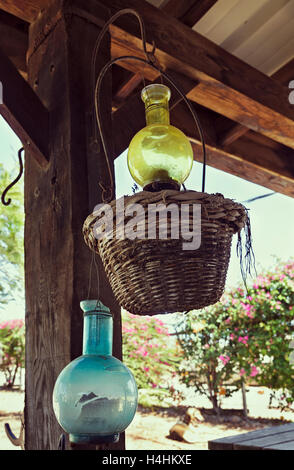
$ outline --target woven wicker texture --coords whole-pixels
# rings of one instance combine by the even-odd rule
[[[151,315],[187,311],[201,308],[216,303],[220,298],[224,290],[231,249],[232,235],[244,229],[248,217],[245,207],[219,194],[210,194],[192,191],[165,190],[153,193],[143,191],[132,196],[124,196],[124,207],[136,203],[144,207],[143,216],[145,220],[144,236],[147,237],[151,222],[155,224],[158,231],[158,217],[152,222],[148,216],[148,205],[153,204],[177,205],[186,204],[201,204],[201,246],[195,250],[183,250],[183,242],[187,241],[181,237],[183,226],[179,228],[180,239],[171,238],[172,228],[171,217],[167,218],[168,229],[166,239],[137,238],[132,240],[128,238],[118,239],[117,235],[119,226],[115,200],[110,203],[113,213],[113,238],[95,238],[95,225],[101,216],[94,213],[88,216],[84,224],[83,231],[86,244],[100,255],[114,294],[121,306],[131,313],[139,315]],[[124,216],[124,226],[134,217]],[[189,223],[192,224],[193,213],[191,209]]]

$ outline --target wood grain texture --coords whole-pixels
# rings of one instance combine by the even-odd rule
[[[28,45],[28,23],[25,22],[7,13],[0,9],[0,47],[10,59],[19,71],[26,73],[26,53]]]
[[[3,89],[3,104],[0,103],[0,113],[18,136],[22,142],[26,150],[30,149],[31,154],[37,160],[39,164],[45,167],[48,163],[49,155],[49,115],[47,110],[31,87],[18,71],[6,55],[0,49],[0,79]]]
[[[150,43],[153,39],[157,46],[157,54],[162,65],[179,71],[202,82],[196,89],[192,90],[189,97],[203,106],[207,107],[227,117],[252,130],[263,134],[270,138],[294,149],[294,111],[288,100],[288,89],[224,50],[175,19],[142,0],[110,0],[107,4],[113,13],[127,7],[136,9],[144,18],[147,25],[147,39]],[[138,51],[141,47],[138,24],[134,18],[123,18],[118,21],[119,27],[113,26],[111,30],[114,41],[113,47],[114,55],[123,54],[128,50]],[[25,7],[25,11],[42,7],[42,1],[32,0]],[[13,7],[19,6],[7,0],[2,0],[2,7],[8,11]],[[94,9],[93,2],[89,1],[84,7],[90,12]],[[140,69],[136,63],[128,64],[135,73]],[[26,14],[32,18],[34,14]]]
[[[288,424],[261,429],[241,434],[214,440],[208,442],[208,446],[209,450],[293,450],[294,446],[294,423],[288,423]]]
[[[182,22],[186,25],[192,27],[210,10],[217,1],[218,0],[199,0],[195,2],[194,1],[194,5],[192,5],[190,9],[186,12],[179,18],[181,22]]]
[[[191,27],[195,25],[208,11],[215,4],[217,0],[180,0],[182,1],[174,0],[170,0],[160,9],[169,15],[174,17],[178,19],[184,24]]]
[[[229,146],[221,145],[213,132],[214,126],[215,115],[207,110],[200,107],[201,108],[197,109],[200,121],[205,129],[205,136],[207,155],[207,164],[213,167],[247,180],[266,187],[280,193],[293,197],[294,195],[294,151],[263,136],[250,131],[245,135],[237,140]],[[199,136],[196,129],[191,115],[184,105],[180,103],[172,114],[171,119],[172,124],[181,129],[191,140],[194,151],[194,159],[201,162],[203,159]]]
[[[140,0],[130,0],[127,5],[136,9],[144,17],[147,27],[147,39],[150,44],[153,39],[157,47],[157,56],[163,67],[173,69],[200,81],[200,85],[189,93],[189,98],[251,129],[288,146],[294,148],[294,110],[288,100],[288,89],[224,50],[194,31],[150,5]],[[139,29],[134,18],[123,18],[118,20],[118,26],[111,26],[111,32],[114,42],[113,49],[118,47],[120,55],[125,50],[140,50]],[[113,12],[126,7],[126,0],[111,0],[110,5]],[[142,69],[133,63],[133,71]]]
[[[40,11],[47,7],[50,1],[46,0],[0,0],[0,8],[5,11],[11,14],[28,22],[33,22],[37,17]]]
[[[92,254],[85,243],[82,234],[83,222],[96,204],[101,201],[101,193],[98,187],[98,180],[106,177],[106,167],[100,144],[93,131],[93,97],[91,85],[91,55],[100,27],[77,15],[69,14],[65,7],[61,11],[57,4],[37,19],[30,31],[31,53],[28,58],[29,82],[38,82],[37,93],[50,111],[50,124],[51,146],[50,163],[46,170],[41,169],[30,155],[26,154],[25,181],[25,266],[26,300],[26,389],[25,397],[26,449],[56,449],[62,431],[57,422],[52,407],[52,392],[57,377],[66,364],[81,354],[82,344],[83,316],[79,303],[88,296],[89,272]],[[100,298],[111,310],[114,316],[114,355],[121,358],[121,330],[120,307],[115,301],[99,260],[100,270]],[[105,122],[110,121],[111,105],[110,95],[111,81],[109,76],[103,91],[103,106]],[[96,73],[110,56],[109,37],[100,52]],[[53,28],[45,36],[44,27],[51,18],[59,18]],[[89,297],[96,298],[98,294],[94,273]],[[124,433],[115,448],[124,449]],[[101,7],[97,6],[96,15],[100,13]]]
[[[241,136],[247,133],[250,130],[244,126],[235,123],[227,130],[223,134],[220,138],[220,143],[223,145],[228,145],[232,143],[236,140]],[[290,80],[292,80],[294,76],[294,59],[292,59],[272,75],[272,78],[281,84],[288,87]]]

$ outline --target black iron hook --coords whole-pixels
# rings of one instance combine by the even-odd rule
[[[11,201],[11,198],[9,198],[6,200],[5,200],[7,192],[19,181],[22,176],[23,172],[23,168],[22,153],[24,150],[23,146],[18,152],[19,164],[19,173],[17,177],[11,182],[3,192],[1,196],[1,200],[2,204],[6,206],[10,205]]]

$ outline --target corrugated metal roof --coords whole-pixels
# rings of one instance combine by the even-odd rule
[[[273,73],[294,57],[294,0],[218,0],[214,5],[193,28],[193,29],[222,47],[229,52],[268,75]],[[155,6],[160,7],[166,0],[148,0]]]

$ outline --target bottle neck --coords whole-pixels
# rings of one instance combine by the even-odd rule
[[[86,312],[84,315],[83,345],[83,354],[108,355],[112,355],[113,331],[113,320],[111,314],[98,313],[92,312]]]
[[[152,104],[148,106],[145,107],[146,123],[148,125],[158,124],[169,125],[170,123],[170,118],[169,114],[168,101],[165,102]]]

